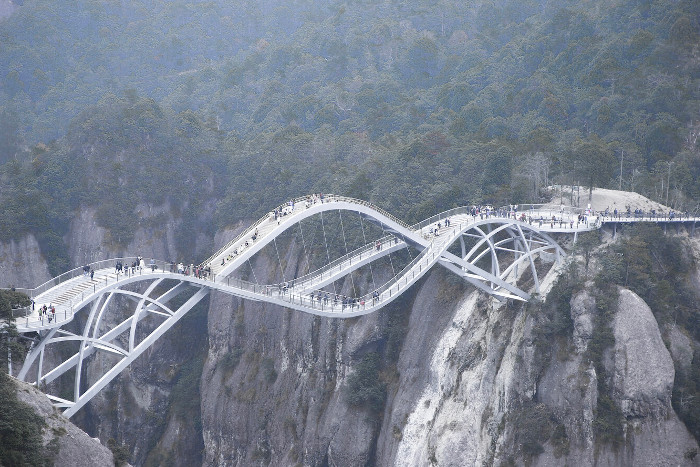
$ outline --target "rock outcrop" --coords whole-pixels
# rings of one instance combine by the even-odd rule
[[[47,426],[43,432],[43,442],[44,446],[54,443],[56,444],[54,462],[57,467],[65,466],[78,467],[109,466],[114,465],[113,454],[107,447],[101,444],[99,439],[92,438],[87,434],[60,414],[43,393],[32,386],[15,380],[17,387],[17,395],[18,399],[28,405],[47,422]]]
[[[39,245],[37,241],[33,235],[29,234],[18,241],[11,241],[7,243],[0,243],[0,276],[2,280],[0,287],[9,287],[13,286],[17,287],[30,288],[35,287],[51,279],[46,261],[42,257]]]
[[[572,298],[573,333],[570,344],[551,342],[552,358],[543,370],[534,343],[533,319],[523,307],[493,303],[475,292],[446,298],[440,294],[451,280],[446,272],[434,271],[418,287],[408,304],[406,333],[388,389],[384,411],[377,419],[347,403],[348,381],[363,351],[379,347],[385,318],[381,313],[355,320],[338,322],[305,316],[220,296],[213,300],[209,318],[210,349],[202,380],[202,408],[206,465],[246,465],[257,460],[274,465],[364,464],[371,461],[381,465],[491,465],[525,460],[518,417],[546,415],[545,425],[551,433],[541,440],[542,451],[528,458],[533,465],[692,465],[687,455],[698,445],[672,410],[673,362],[661,338],[658,326],[648,306],[629,290],[622,290],[613,325],[616,343],[608,359],[615,403],[623,410],[625,431],[620,447],[595,441],[594,424],[599,396],[596,371],[585,355],[595,324],[595,299],[585,289]]]

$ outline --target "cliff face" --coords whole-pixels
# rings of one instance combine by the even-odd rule
[[[46,262],[41,254],[39,245],[34,236],[28,235],[18,241],[13,241],[6,243],[0,243],[0,276],[2,280],[0,287],[11,287],[11,286],[28,288],[38,286],[51,278]]]
[[[131,454],[130,461],[136,465],[195,465],[201,461],[201,438],[189,410],[183,409],[183,397],[192,397],[185,393],[175,403],[171,396],[181,379],[192,370],[198,348],[203,348],[206,337],[205,301],[167,333],[166,338],[158,340],[144,355],[126,369],[103,391],[75,416],[76,423],[104,442],[111,438],[127,446]],[[140,216],[135,221],[134,239],[127,247],[116,248],[109,232],[98,226],[93,209],[85,209],[72,221],[70,232],[65,238],[72,261],[77,265],[96,260],[121,256],[139,256],[175,261],[182,257],[189,258],[191,254],[178,251],[175,238],[182,221],[172,216],[170,206],[144,206],[137,207]],[[107,356],[101,355],[91,361],[86,370],[86,377],[91,385],[115,363]],[[127,300],[117,301],[105,319],[113,323],[122,318],[120,307],[134,308]],[[207,248],[208,242],[201,239],[197,244],[199,248]],[[155,327],[160,321],[154,320],[150,325]]]
[[[537,346],[536,320],[526,306],[497,304],[475,292],[464,292],[445,271],[436,270],[418,285],[401,307],[353,320],[338,321],[323,319],[215,295],[209,313],[209,350],[201,383],[206,465],[247,465],[255,461],[277,465],[357,465],[376,463],[382,465],[493,465],[528,462],[534,465],[692,465],[698,445],[670,406],[675,365],[651,310],[637,295],[626,289],[621,290],[611,326],[616,344],[604,356],[605,376],[615,406],[621,410],[623,431],[621,442],[607,442],[595,439],[596,417],[601,385],[586,352],[595,329],[595,300],[586,288],[571,299],[572,337],[551,343],[551,358],[544,365]],[[363,354],[385,347],[390,313],[404,313],[407,318],[403,343],[395,362],[385,362],[385,368],[395,366],[393,374],[379,374],[388,391],[381,413],[349,404],[350,380],[360,367]],[[258,263],[257,278],[264,276],[266,265]],[[536,439],[529,440],[527,430],[532,430]]]
[[[193,358],[193,345],[198,344],[204,350],[206,339],[206,301],[198,313],[196,309],[190,312],[192,322],[179,323],[168,333],[167,338],[159,340],[148,352],[127,369],[71,420],[106,445],[110,438],[127,447],[134,465],[168,463],[172,465],[195,465],[201,462],[201,438],[187,411],[181,410],[182,404],[174,404],[170,393],[177,387],[184,370],[191,371],[188,366]],[[179,252],[174,239],[182,222],[170,214],[171,209],[167,206],[139,206],[139,218],[134,220],[135,232],[133,241],[126,247],[116,247],[109,233],[96,223],[94,209],[82,209],[71,223],[69,233],[64,237],[72,264],[76,267],[89,262],[121,256],[140,256],[174,260],[191,255]],[[47,265],[34,238],[28,235],[23,241],[0,244],[0,269],[7,284],[22,287],[37,286],[50,278]],[[108,357],[98,356],[85,367],[85,379],[92,383],[114,364]],[[121,317],[120,306],[134,306],[125,301],[117,301],[105,318],[109,322],[115,322]],[[197,243],[199,248],[209,249],[209,242],[202,238]],[[194,333],[183,329],[183,325],[193,327]],[[104,465],[100,461],[89,465]],[[197,379],[201,373],[201,369],[196,374]],[[53,358],[50,352],[46,359]],[[78,316],[76,324],[82,320]]]
[[[257,462],[285,465],[301,463],[316,465],[331,461],[341,465],[362,465],[371,459],[371,451],[378,429],[365,412],[347,404],[343,392],[349,367],[355,356],[380,346],[386,315],[379,313],[353,320],[330,320],[256,303],[238,300],[223,294],[213,294],[209,311],[209,348],[201,380],[202,420],[205,449],[203,462],[207,465],[246,465]],[[255,263],[255,277],[262,282],[268,282],[277,264],[262,255]]]

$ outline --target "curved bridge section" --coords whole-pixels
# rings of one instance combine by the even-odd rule
[[[539,273],[565,254],[549,234],[555,232],[575,233],[598,228],[600,221],[576,212],[538,206],[522,213],[506,208],[478,212],[474,207],[453,208],[412,226],[364,201],[331,195],[300,198],[277,208],[256,222],[199,266],[200,275],[179,274],[172,264],[156,262],[121,273],[114,268],[116,259],[92,264],[94,276],[82,275],[82,268],[64,274],[33,290],[23,290],[33,297],[35,310],[17,322],[19,332],[40,334],[18,374],[19,379],[33,382],[48,391],[62,387],[62,396],[48,395],[69,418],[214,289],[246,299],[276,304],[287,308],[322,316],[345,318],[371,313],[391,302],[424,276],[437,263],[497,299],[529,300],[531,291],[539,292]],[[276,244],[276,238],[305,219],[331,211],[358,213],[364,219],[382,227],[382,236],[310,273],[276,284],[258,284],[230,276],[267,245]],[[404,249],[409,251],[410,261],[380,286],[358,296],[342,296],[329,290],[329,285],[378,260]],[[88,377],[83,364],[87,357],[99,354],[112,365],[101,377]],[[58,378],[72,386],[72,397],[66,398],[65,384],[57,385]],[[69,346],[70,352],[53,352],[46,350],[60,345]],[[45,314],[37,311],[45,304],[56,311]],[[131,264],[131,259],[124,259],[123,264]]]

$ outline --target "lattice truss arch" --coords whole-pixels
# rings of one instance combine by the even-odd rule
[[[501,219],[488,219],[468,226],[458,235],[461,256],[445,252],[438,262],[482,290],[501,300],[506,299],[529,300],[530,294],[515,285],[525,270],[529,266],[534,284],[534,293],[540,293],[540,281],[535,261],[545,255],[550,255],[547,259],[559,263],[565,252],[549,235],[534,228],[530,224],[514,220],[508,221]],[[475,243],[468,248],[466,239],[471,239]],[[483,267],[484,261],[488,264],[487,269]]]
[[[65,408],[63,414],[67,417],[71,417],[122,371],[135,360],[209,293],[209,289],[205,287],[193,287],[186,281],[180,281],[155,297],[151,297],[164,283],[164,279],[156,279],[151,282],[143,293],[121,288],[115,288],[100,295],[91,302],[89,314],[79,333],[69,331],[62,327],[53,328],[46,333],[30,351],[18,376],[20,380],[31,381],[32,373],[36,375],[33,383],[42,388],[46,389],[48,385],[74,369],[72,377],[72,401],[55,395],[47,394],[57,408]],[[85,361],[99,350],[118,356],[118,360],[108,371],[90,385],[85,382],[83,369]],[[123,296],[136,303],[133,313],[110,328],[105,328],[105,319],[114,300],[117,296]],[[45,362],[47,354],[54,347],[67,342],[76,342],[79,349],[51,370],[45,371]],[[161,317],[162,322],[153,329],[149,330],[138,326],[149,316]],[[191,295],[175,309],[169,308],[168,303],[184,293]],[[127,340],[127,345],[123,346],[120,341]],[[128,339],[124,335],[128,330]]]

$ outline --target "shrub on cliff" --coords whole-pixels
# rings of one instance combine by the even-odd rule
[[[381,381],[379,373],[380,367],[380,357],[378,353],[373,352],[364,355],[362,359],[357,365],[354,371],[348,379],[348,402],[354,406],[364,406],[370,409],[372,412],[377,413],[382,410],[386,396],[386,385]]]
[[[17,399],[15,385],[7,374],[0,372],[0,424],[0,465],[7,466],[41,466],[49,464],[50,460],[46,458],[42,442],[42,433],[45,423],[30,407]]]

